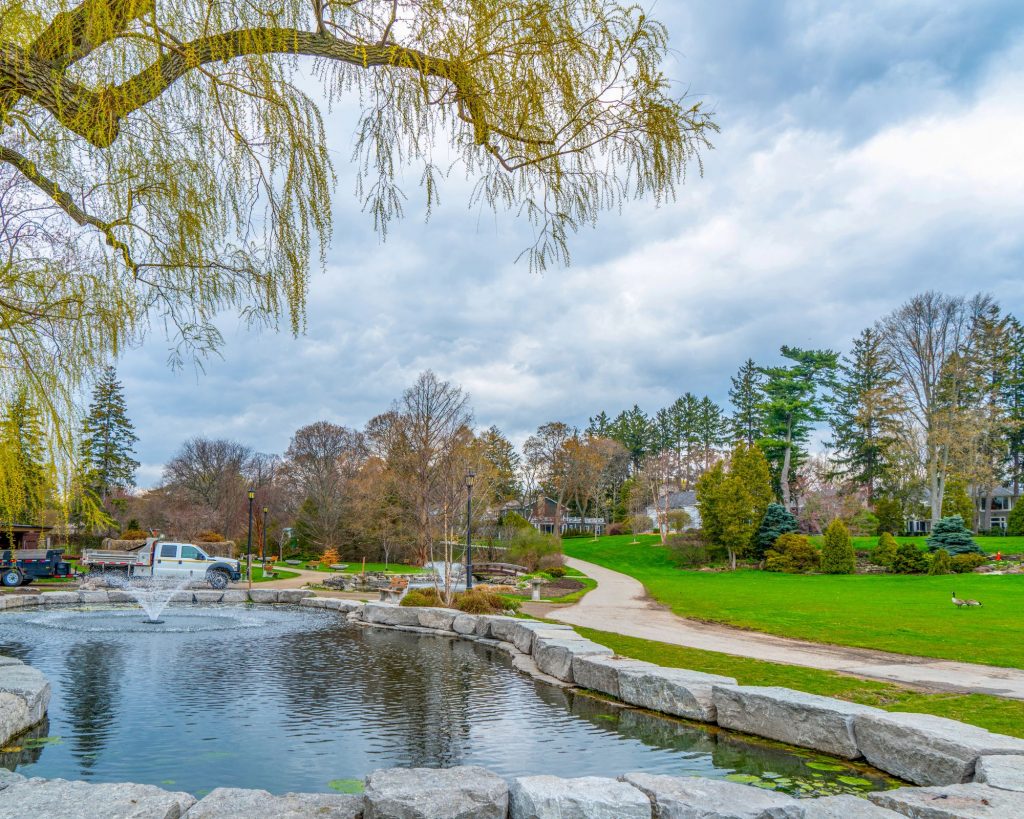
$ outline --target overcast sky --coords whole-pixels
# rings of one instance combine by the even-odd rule
[[[340,183],[334,197],[335,230],[326,273],[314,275],[305,336],[247,333],[225,318],[223,357],[207,362],[205,374],[167,370],[167,345],[156,336],[119,365],[139,441],[140,487],[158,482],[163,463],[188,436],[230,437],[265,452],[283,452],[295,428],[322,418],[360,428],[427,367],[469,391],[479,426],[496,424],[517,441],[549,419],[581,424],[602,408],[612,414],[635,403],[652,412],[688,390],[726,402],[730,376],[746,357],[773,363],[782,344],[846,350],[853,335],[916,292],[932,288],[958,294],[986,289],[1009,311],[1024,314],[1024,5],[1018,0],[792,0],[660,0],[651,10],[669,26],[673,52],[669,75],[714,110],[722,130],[700,176],[691,174],[676,203],[659,208],[638,201],[573,238],[574,265],[534,277],[514,257],[528,242],[523,224],[466,209],[466,184],[452,179],[432,220],[425,224],[412,172],[407,216],[381,245],[352,195],[354,178],[347,164],[354,120],[347,109],[325,114]]]

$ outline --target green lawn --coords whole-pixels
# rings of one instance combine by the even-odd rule
[[[365,567],[365,572],[387,572],[399,574],[416,574],[425,573],[426,569],[420,567],[394,563],[366,562]],[[341,560],[341,564],[348,563],[348,567],[340,572],[330,569],[328,565],[313,561],[307,561],[293,567],[312,571],[317,571],[328,573],[358,574],[363,572],[363,564],[359,561],[347,561]],[[287,566],[291,565],[283,562],[278,565]]]
[[[281,570],[275,571],[271,577],[264,576],[263,568],[255,564],[252,566],[252,579],[254,583],[288,579],[298,577],[298,573]],[[242,581],[245,582],[246,567],[244,563],[241,568],[242,572]]]
[[[983,551],[993,554],[1000,551],[1004,554],[1017,554],[1024,553],[1024,536],[976,536],[975,540]],[[879,538],[875,536],[851,537],[855,550],[872,551],[877,545]],[[927,549],[926,536],[898,536],[894,539],[899,543],[912,542],[922,550]],[[810,540],[819,547],[823,544],[823,537],[819,535],[811,535]]]
[[[1024,737],[1024,702],[983,695],[939,694],[925,694],[898,685],[861,679],[832,672],[773,663],[646,640],[576,627],[579,633],[600,644],[610,647],[619,655],[649,661],[663,666],[693,669],[735,677],[740,684],[780,686],[879,707],[891,711],[905,711],[932,714],[974,724],[995,732]]]
[[[730,572],[683,571],[675,567],[656,536],[641,536],[639,545],[631,545],[631,535],[606,537],[598,541],[564,540],[565,553],[630,575],[641,581],[653,597],[669,606],[677,614],[796,638],[940,658],[1024,668],[1024,575],[989,576],[977,574],[939,576],[859,575],[842,576],[777,574],[753,570]],[[954,589],[959,597],[982,600],[983,608],[956,609],[949,600]]]

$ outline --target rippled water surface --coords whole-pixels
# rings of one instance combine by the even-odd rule
[[[890,784],[878,771],[614,705],[537,682],[511,669],[503,654],[468,642],[351,626],[331,612],[241,607],[167,610],[160,625],[147,625],[138,609],[4,613],[0,617],[0,653],[15,655],[43,671],[54,685],[48,724],[0,749],[0,765],[30,775],[99,781],[139,781],[200,794],[219,785],[267,789],[272,792],[345,790],[377,767],[480,764],[506,776],[547,773],[564,776],[617,775],[630,770],[723,777],[800,794],[877,789]]]

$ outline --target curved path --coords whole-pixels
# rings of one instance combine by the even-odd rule
[[[814,643],[681,618],[649,598],[642,584],[634,578],[592,563],[566,557],[566,563],[597,581],[598,586],[573,605],[549,609],[543,616],[569,624],[672,644],[774,662],[840,672],[875,679],[940,690],[984,694],[1024,700],[1024,670],[939,660],[871,650]]]

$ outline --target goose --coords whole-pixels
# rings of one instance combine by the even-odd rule
[[[957,598],[954,591],[952,594],[952,602],[955,606],[960,607],[964,607],[970,604],[967,601]]]
[[[967,606],[975,606],[982,607],[982,602],[972,599],[967,599],[965,602]]]

